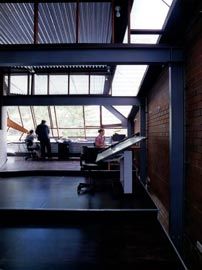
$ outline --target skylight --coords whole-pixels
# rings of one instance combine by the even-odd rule
[[[112,95],[115,96],[123,96],[121,95],[128,96],[136,96],[138,92],[139,86],[147,66],[145,65],[129,65],[131,66],[123,65],[118,65],[116,69],[116,70],[112,86]]]
[[[162,30],[170,7],[173,1],[174,0],[135,0],[131,11],[130,28],[134,30]],[[135,96],[138,94],[141,83],[144,76],[147,70],[148,66],[146,65],[132,65],[124,66],[117,66],[114,77],[112,87],[112,96],[120,96],[124,94],[126,96]],[[130,36],[130,43],[137,44],[157,44],[159,39],[159,35],[155,34],[144,35],[142,34],[135,34]],[[126,114],[128,110],[128,115],[132,106],[128,106],[123,110],[122,108],[122,113]],[[126,31],[123,43],[128,43],[128,31]],[[121,112],[119,107],[115,108]]]
[[[163,26],[169,10],[169,6],[172,4],[172,0],[165,0],[167,1],[159,0],[135,0],[133,4],[132,10],[131,13],[131,29],[162,29]]]

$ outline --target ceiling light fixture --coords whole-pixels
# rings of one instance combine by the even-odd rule
[[[115,15],[118,19],[121,15],[120,11],[121,9],[121,7],[119,6],[115,6],[115,11],[116,11]]]

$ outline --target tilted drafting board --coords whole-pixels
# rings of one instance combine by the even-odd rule
[[[97,157],[96,162],[103,161],[127,149],[133,145],[140,142],[145,139],[146,139],[146,137],[138,136],[134,136],[125,139],[114,145],[112,145],[105,150],[99,153],[98,153]]]

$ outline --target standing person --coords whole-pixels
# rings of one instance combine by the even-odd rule
[[[46,124],[46,121],[42,119],[41,124],[38,125],[36,129],[36,133],[40,142],[41,150],[41,158],[44,159],[45,159],[45,150],[47,150],[48,159],[49,158],[51,158],[51,146],[50,142],[49,133],[50,133],[49,128]]]
[[[95,146],[98,148],[104,148],[106,146],[105,143],[105,138],[104,134],[105,134],[104,128],[103,130],[102,128],[98,130],[98,134],[99,133],[97,137],[95,139]]]

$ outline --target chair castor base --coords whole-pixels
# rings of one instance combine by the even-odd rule
[[[77,193],[79,194],[83,193],[88,192],[92,194],[94,193],[94,186],[92,184],[84,183],[79,183],[78,187],[77,188]]]

